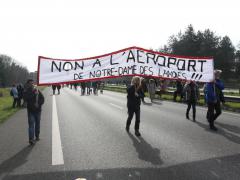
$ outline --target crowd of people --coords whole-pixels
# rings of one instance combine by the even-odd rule
[[[22,84],[14,85],[13,86],[10,91],[10,94],[13,98],[13,108],[23,106],[27,108],[29,142],[31,146],[37,141],[39,141],[41,112],[41,108],[44,103],[44,96],[33,83],[33,79],[29,79],[24,86]],[[135,116],[135,125],[134,127],[136,136],[141,136],[139,129],[140,125],[140,109],[141,103],[146,103],[144,99],[146,91],[147,93],[148,91],[151,102],[153,102],[155,98],[155,94],[157,94],[161,97],[166,91],[169,82],[165,80],[160,81],[158,85],[155,79],[150,79],[148,80],[138,76],[134,76],[131,81],[131,83],[127,88],[127,101],[128,115],[126,123],[126,131],[129,132],[130,127],[134,114]],[[223,93],[224,85],[220,78],[221,70],[215,70],[215,78],[212,82],[204,83],[204,99],[206,103],[208,108],[206,116],[207,121],[209,122],[209,126],[211,130],[218,131],[214,124],[215,121],[221,113],[221,103],[224,103],[224,95]],[[196,105],[200,98],[199,85],[194,81],[188,81],[184,82],[177,79],[176,84],[176,89],[173,94],[173,101],[176,101],[179,94],[180,98],[180,101],[184,101],[187,105],[186,114],[186,118],[190,120],[189,113],[192,107],[192,119],[195,123],[196,119]],[[104,83],[100,81],[93,82],[80,82],[81,92],[82,96],[91,94],[98,95],[98,91],[100,90],[100,93],[103,93]],[[61,89],[65,85],[52,85],[53,95],[55,95],[57,89],[59,95]],[[77,91],[78,83],[66,85],[72,89],[73,87]],[[157,87],[160,90],[156,91]]]

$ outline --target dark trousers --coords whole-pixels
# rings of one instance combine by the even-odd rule
[[[194,102],[188,101],[187,103],[188,105],[186,113],[187,118],[189,116],[189,112],[192,106],[193,115],[193,119],[195,119],[196,115],[196,103]]]
[[[85,95],[85,88],[82,87],[81,90],[81,95]]]
[[[17,101],[18,103],[18,98],[13,98],[13,103],[12,107],[15,108]]]
[[[210,126],[214,126],[214,122],[221,113],[221,106],[220,101],[215,102],[217,103],[208,103],[207,119],[208,119]]]
[[[34,135],[37,139],[39,137],[40,131],[40,124],[41,112],[29,112],[28,110],[28,121],[29,129],[28,127],[29,136],[29,140],[34,140]]]
[[[17,101],[17,106],[20,107],[21,107],[21,102],[22,98],[19,97]]]
[[[135,124],[135,131],[138,131],[139,130],[140,122],[140,108],[135,109],[129,108],[128,109],[128,116],[126,126],[129,127],[133,118],[134,112],[135,114],[135,119],[136,117]]]

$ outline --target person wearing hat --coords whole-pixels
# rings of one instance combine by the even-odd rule
[[[221,102],[223,103],[225,102],[223,92],[224,87],[224,83],[220,80],[220,74],[223,72],[220,70],[216,70],[214,71],[215,79],[211,82],[206,83],[205,92],[205,98],[208,106],[207,117],[209,124],[211,130],[217,131],[217,129],[214,125],[214,122],[218,117],[221,113]]]

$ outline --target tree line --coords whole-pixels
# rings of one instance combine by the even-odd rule
[[[168,43],[158,50],[158,51],[166,53],[181,55],[188,56],[210,56],[214,58],[214,65],[216,69],[220,69],[223,71],[222,75],[223,79],[228,80],[234,79],[237,80],[240,78],[240,50],[236,50],[229,37],[227,36],[222,37],[218,36],[213,32],[211,30],[207,29],[203,31],[195,31],[192,25],[189,25],[183,33],[181,31],[177,34],[170,37]],[[237,48],[240,48],[240,43]],[[238,60],[238,62],[235,61]]]
[[[21,83],[24,84],[27,80],[28,77],[29,79],[29,72],[26,67],[24,67],[20,65],[12,58],[6,55],[4,55],[0,54],[0,87],[9,87],[13,85],[13,84],[17,84]]]

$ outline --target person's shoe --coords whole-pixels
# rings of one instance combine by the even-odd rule
[[[40,138],[38,137],[37,136],[35,140],[37,141],[40,141]]]
[[[33,140],[29,140],[29,143],[31,146],[35,144],[35,141]]]
[[[219,130],[214,126],[210,126],[210,129],[215,131]]]
[[[189,119],[189,115],[187,114],[186,114],[186,119],[190,120]]]
[[[126,126],[126,131],[129,132],[129,126]]]
[[[195,118],[193,118],[193,122],[196,122]]]
[[[141,135],[139,131],[135,131],[135,135],[139,137],[140,135],[141,137]]]

